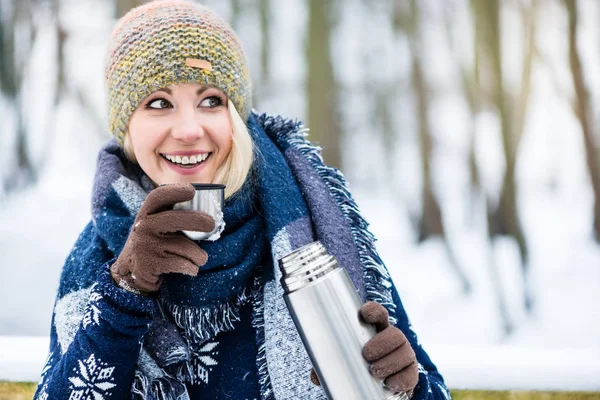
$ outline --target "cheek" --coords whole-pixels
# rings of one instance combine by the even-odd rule
[[[160,142],[160,134],[161,128],[159,124],[146,118],[139,118],[130,122],[129,133],[131,140],[131,147],[138,157],[144,156],[140,153],[146,153],[149,151],[153,151]]]

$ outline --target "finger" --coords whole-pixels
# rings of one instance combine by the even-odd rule
[[[370,366],[370,370],[372,375],[380,379],[383,379],[404,369],[416,360],[415,354],[409,342],[405,342],[402,346],[392,352],[373,362]]]
[[[416,386],[418,382],[418,366],[416,361],[411,364],[399,372],[387,378],[384,382],[387,387],[397,392],[407,392],[413,390]]]
[[[321,386],[319,379],[314,369],[315,368],[311,368],[310,379],[313,384],[317,386]]]
[[[215,221],[211,216],[201,211],[175,210],[167,210],[156,214],[150,215],[141,221],[138,230],[142,225],[146,229],[154,233],[163,235],[167,233],[172,233],[184,230],[203,232],[211,232],[215,227]]]
[[[364,321],[371,324],[375,325],[376,331],[378,332],[382,331],[389,326],[389,315],[387,309],[380,304],[373,301],[369,301],[363,305],[360,309],[360,314]]]
[[[162,281],[161,277],[154,275],[151,273],[139,273],[132,273],[130,282],[130,286],[142,292],[149,293],[156,292],[159,288]]]
[[[398,328],[390,326],[377,334],[366,343],[363,348],[363,355],[367,361],[371,362],[377,360],[390,353],[404,344],[407,340],[403,333]]]
[[[153,214],[164,210],[171,209],[175,203],[187,201],[192,199],[195,193],[193,185],[186,183],[179,183],[175,184],[162,185],[154,189],[149,193],[140,210],[139,215],[144,215]]]
[[[194,277],[198,274],[199,268],[196,264],[187,259],[182,258],[177,256],[172,256],[165,260],[161,270],[162,273],[178,273]]]
[[[166,258],[172,258],[169,256],[176,256],[189,261],[197,266],[201,266],[205,265],[208,259],[208,254],[193,241],[180,234],[174,234],[162,240],[165,242],[162,244],[163,248],[163,253]]]

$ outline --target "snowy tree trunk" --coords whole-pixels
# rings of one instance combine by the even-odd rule
[[[308,80],[307,84],[308,90],[307,96],[308,106],[308,126],[310,130],[310,140],[319,143],[323,148],[323,158],[326,163],[340,169],[342,164],[341,149],[341,132],[337,107],[337,85],[334,75],[330,46],[332,25],[331,11],[332,13],[332,0],[309,0],[309,8],[307,49]]]
[[[568,12],[569,24],[569,59],[575,92],[574,109],[580,124],[584,139],[586,160],[592,188],[594,195],[594,217],[593,228],[596,241],[600,242],[600,172],[598,162],[598,150],[595,141],[595,134],[597,134],[594,124],[594,116],[591,110],[590,97],[589,92],[586,86],[584,74],[581,63],[581,59],[577,47],[577,29],[578,25],[577,6],[577,0],[565,0],[565,4]]]

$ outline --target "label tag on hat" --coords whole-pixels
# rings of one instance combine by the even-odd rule
[[[190,58],[186,58],[186,66],[203,69],[210,71],[212,70],[212,66],[209,61],[198,59]]]

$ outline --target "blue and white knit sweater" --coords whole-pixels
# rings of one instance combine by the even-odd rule
[[[305,140],[306,131],[300,123],[273,116],[252,114],[247,125],[258,150],[259,187],[264,193],[260,195],[269,260],[255,252],[256,265],[247,284],[230,288],[237,294],[222,304],[206,306],[197,297],[161,300],[164,310],[192,351],[191,359],[176,371],[158,366],[155,355],[143,343],[153,319],[160,315],[155,300],[125,291],[114,286],[108,269],[122,249],[136,214],[152,185],[138,167],[127,162],[115,142],[108,145],[99,154],[92,208],[92,220],[81,234],[64,266],[52,319],[50,352],[35,395],[35,399],[92,399],[96,400],[137,398],[158,399],[254,399],[325,399],[324,391],[309,381],[311,365],[284,302],[276,261],[294,249],[313,240],[320,240],[348,272],[363,299],[378,301],[390,311],[390,321],[404,332],[415,352],[419,363],[419,380],[413,399],[449,399],[450,395],[437,369],[419,343],[386,268],[377,254],[373,239],[351,196],[340,172],[323,164],[318,149]],[[243,371],[216,387],[209,377],[219,371]],[[208,279],[193,282],[189,293],[210,293],[210,288],[194,291],[193,285],[200,285]],[[229,343],[217,352],[217,343]],[[281,199],[286,199],[290,207],[283,207]],[[232,275],[226,282],[236,282]]]

